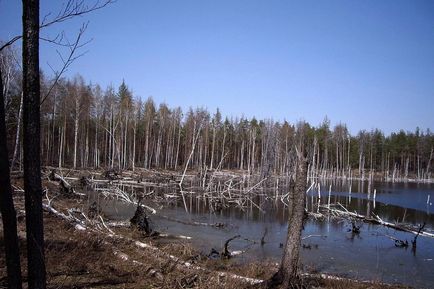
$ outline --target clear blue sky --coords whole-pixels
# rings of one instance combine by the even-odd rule
[[[434,1],[403,1],[395,0],[345,1],[225,0],[172,0],[119,0],[115,4],[92,14],[44,31],[43,35],[53,35],[62,28],[73,38],[82,22],[90,21],[85,37],[94,39],[85,49],[90,51],[70,67],[67,75],[82,74],[86,80],[106,86],[112,83],[116,88],[123,78],[136,95],[143,97],[153,96],[156,103],[165,102],[171,107],[178,106],[184,108],[202,106],[212,111],[219,107],[224,115],[269,118],[293,122],[303,119],[317,126],[327,115],[334,125],[340,121],[346,123],[352,133],[362,129],[380,128],[387,133],[401,129],[413,130],[417,127],[434,129]],[[0,0],[0,39],[5,40],[21,31],[21,0]],[[52,45],[41,44],[41,66],[48,72],[47,62],[58,68],[58,58]],[[41,19],[48,11],[58,11],[60,0],[42,1]]]

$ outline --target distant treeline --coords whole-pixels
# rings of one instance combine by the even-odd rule
[[[304,146],[309,156],[309,171],[311,176],[355,177],[412,178],[430,178],[433,159],[434,136],[430,130],[409,132],[400,131],[386,136],[379,130],[361,131],[356,135],[350,135],[345,123],[330,127],[330,122],[326,118],[317,128],[304,122],[298,124],[243,118],[222,118],[220,111],[210,112],[202,108],[190,109],[184,113],[180,108],[170,108],[164,103],[157,105],[151,97],[143,101],[139,98],[135,98],[124,82],[116,89],[109,87],[104,90],[98,85],[87,84],[81,76],[70,79],[61,79],[53,86],[54,80],[42,77],[41,90],[42,101],[41,110],[42,158],[44,165],[81,168],[96,167],[114,167],[122,169],[133,169],[137,167],[157,169],[180,170],[188,163],[190,168],[201,170],[223,169],[240,170],[266,175],[271,173],[285,174],[291,171],[293,166],[296,131],[303,131],[305,138]],[[16,66],[4,72],[4,90],[6,97],[6,117],[8,128],[8,141],[13,169],[20,168],[22,162],[21,135],[22,125],[19,119],[22,114],[21,76]],[[2,66],[8,60],[3,55]]]

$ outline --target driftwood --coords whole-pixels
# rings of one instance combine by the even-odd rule
[[[410,228],[397,224],[390,223],[383,220],[377,215],[373,214],[372,213],[373,217],[361,215],[355,212],[351,212],[346,209],[342,204],[338,203],[337,204],[341,209],[332,208],[324,207],[331,212],[335,214],[343,216],[347,216],[363,220],[365,222],[374,224],[381,225],[400,231],[411,233],[417,235],[434,238],[434,234],[429,232],[423,231],[420,229],[416,230],[412,228]]]
[[[401,240],[389,235],[385,235],[385,236],[394,241],[395,246],[398,247],[403,248],[407,248],[409,244],[407,240]]]
[[[225,242],[223,250],[221,254],[221,257],[225,259],[228,259],[232,257],[232,255],[228,248],[229,243],[234,240],[241,237],[241,235],[237,235],[230,238]]]
[[[124,202],[129,203],[143,207],[150,211],[152,214],[156,214],[158,212],[153,208],[151,207],[141,203],[139,205],[139,201],[138,201],[133,197],[127,193],[123,191],[116,186],[113,187],[109,189],[98,190],[98,191],[102,191],[102,194],[107,198],[112,197],[110,198],[115,198]]]
[[[219,222],[213,223],[209,223],[193,221],[186,221],[177,219],[163,215],[158,215],[158,217],[160,217],[164,219],[182,224],[186,225],[197,226],[205,226],[219,228],[223,228],[227,226],[227,224]]]

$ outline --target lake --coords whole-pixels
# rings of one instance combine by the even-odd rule
[[[301,261],[305,270],[314,270],[326,273],[365,280],[372,280],[409,285],[418,288],[434,288],[434,238],[419,236],[417,240],[417,249],[414,253],[410,245],[407,249],[396,247],[393,238],[411,241],[415,235],[376,225],[358,222],[361,227],[361,234],[352,234],[351,223],[343,219],[327,218],[320,220],[309,218],[302,233],[305,238],[302,242]],[[226,240],[236,235],[242,236],[230,243],[230,250],[245,250],[245,253],[232,259],[232,262],[245,262],[267,260],[279,262],[283,252],[281,245],[285,243],[287,228],[287,209],[280,200],[276,201],[265,196],[276,194],[271,187],[262,194],[253,198],[252,202],[242,208],[232,205],[214,210],[210,210],[209,203],[195,194],[186,194],[186,205],[191,213],[187,214],[181,199],[163,202],[163,206],[158,209],[157,215],[150,215],[152,224],[157,230],[170,233],[191,236],[193,245],[207,255],[212,248],[221,250]],[[321,198],[318,198],[318,187],[316,186],[306,194],[307,211],[317,212],[319,205],[327,205],[330,186],[330,203],[335,204],[339,202],[349,210],[364,215],[374,213],[386,221],[393,222],[397,221],[415,225],[426,223],[425,229],[432,230],[434,226],[432,199],[434,195],[434,184],[374,182],[371,186],[366,182],[347,182],[327,182],[320,186]],[[104,207],[105,213],[111,218],[119,220],[129,219],[134,213],[135,206],[109,200]],[[223,223],[227,225],[223,228],[209,226],[193,226],[169,220],[176,219],[186,222],[193,221],[212,223]],[[154,189],[156,194],[173,193],[173,189],[145,188],[146,193]],[[259,241],[266,231],[265,243],[262,247]],[[287,192],[287,188],[280,188],[277,192],[281,195]],[[260,205],[261,211],[254,204]],[[159,206],[150,202],[149,205]]]

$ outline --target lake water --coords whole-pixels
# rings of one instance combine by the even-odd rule
[[[418,288],[434,288],[434,238],[419,236],[417,242],[417,251],[413,252],[410,245],[408,249],[396,247],[392,238],[411,241],[415,235],[380,226],[361,222],[361,233],[356,235],[350,232],[351,225],[348,221],[330,218],[323,220],[316,220],[309,218],[302,233],[304,237],[314,235],[301,241],[307,248],[301,249],[301,261],[305,269],[312,269],[322,272],[347,277],[353,277],[364,280],[372,280],[409,285]],[[193,194],[187,194],[186,202],[191,214],[187,214],[180,199],[160,208],[157,215],[151,215],[152,224],[157,230],[175,234],[192,236],[192,243],[206,254],[213,248],[221,250],[226,240],[236,235],[242,236],[230,243],[230,250],[246,250],[245,254],[235,257],[232,262],[244,262],[266,260],[273,260],[279,262],[283,252],[280,244],[285,242],[287,227],[287,210],[280,201],[259,197],[252,199],[256,204],[260,204],[263,211],[258,210],[252,203],[242,209],[232,206],[211,212],[207,202]],[[319,202],[317,187],[307,193],[307,209],[316,213],[319,203],[323,205],[328,203],[328,192],[331,184],[330,200],[332,204],[339,202],[349,210],[364,215],[372,212],[380,216],[383,220],[391,222],[399,221],[415,225],[426,223],[426,230],[434,229],[434,221],[432,201],[434,197],[434,184],[398,183],[374,183],[370,187],[367,182],[325,183],[320,187],[321,197]],[[117,202],[105,206],[106,215],[114,219],[128,219],[134,214],[135,207]],[[219,228],[204,226],[193,226],[167,220],[171,219],[226,224],[225,228]],[[266,230],[265,243],[263,247],[258,243]],[[267,190],[265,194],[274,194],[272,190]],[[286,189],[282,188],[279,194],[284,194]],[[377,193],[374,199],[373,188]],[[428,195],[430,200],[427,205]]]

